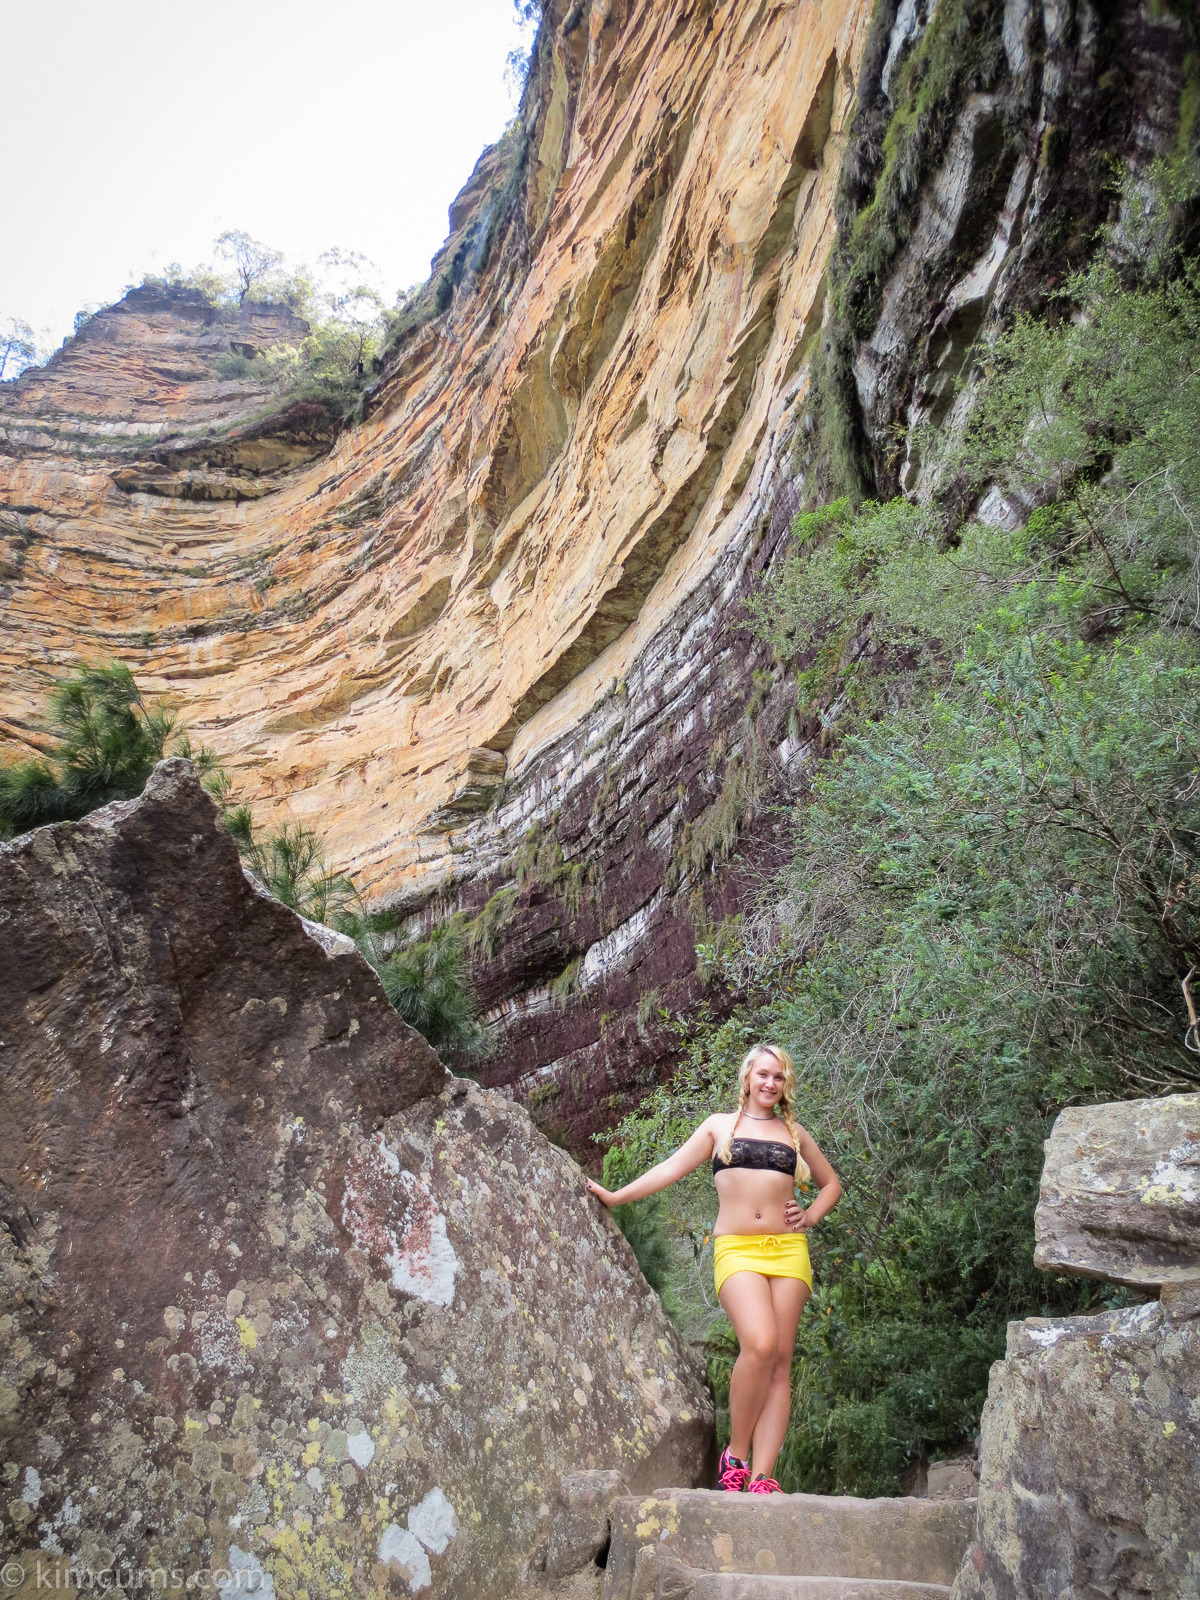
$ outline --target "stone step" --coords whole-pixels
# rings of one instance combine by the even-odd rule
[[[667,1557],[662,1564],[654,1593],[655,1600],[949,1600],[952,1591],[949,1586],[885,1579],[702,1572]]]
[[[611,1542],[604,1582],[604,1600],[652,1600],[666,1562],[679,1561],[699,1574],[729,1577],[835,1580],[916,1585],[908,1600],[918,1600],[919,1587],[950,1589],[975,1530],[975,1501],[778,1494],[764,1497],[699,1490],[663,1490],[649,1496],[616,1500],[611,1507]],[[834,1590],[813,1592],[811,1600],[839,1594]],[[741,1591],[714,1589],[711,1596],[737,1594]],[[809,1600],[808,1590],[794,1591]]]

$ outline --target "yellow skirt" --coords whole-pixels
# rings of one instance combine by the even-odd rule
[[[714,1238],[714,1277],[718,1296],[726,1279],[734,1273],[748,1271],[771,1277],[790,1277],[804,1281],[811,1290],[813,1282],[807,1239],[803,1233],[788,1233],[784,1235],[721,1235]]]

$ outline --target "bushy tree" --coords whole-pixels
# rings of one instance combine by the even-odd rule
[[[214,244],[214,256],[227,270],[204,265],[186,272],[176,263],[143,278],[143,283],[197,289],[215,305],[242,306],[249,300],[285,304],[309,325],[294,341],[279,342],[255,358],[229,351],[216,359],[217,375],[230,378],[253,377],[273,388],[280,398],[311,395],[350,412],[383,348],[390,318],[404,320],[410,295],[397,295],[395,312],[389,315],[377,267],[360,253],[333,248],[319,256],[315,270],[304,265],[286,270],[282,252],[235,229],[222,234]]]
[[[545,10],[545,0],[513,0],[513,19],[522,36],[522,43],[509,51],[505,65],[505,81],[514,104],[520,101],[527,82],[532,62],[537,33],[541,25]]]
[[[388,320],[384,298],[378,287],[378,270],[359,253],[330,250],[319,258],[317,274],[304,277],[304,295],[300,303],[310,331],[299,345],[278,345],[267,353],[266,364],[280,387],[296,391],[313,386],[332,398],[349,399],[356,391],[382,346]]]

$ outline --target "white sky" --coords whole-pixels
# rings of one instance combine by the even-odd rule
[[[0,317],[21,316],[53,347],[71,332],[77,309],[118,299],[126,285],[177,260],[186,269],[210,260],[213,239],[225,228],[239,228],[284,251],[291,266],[334,246],[361,252],[379,265],[388,296],[423,279],[447,231],[447,209],[484,147],[498,138],[514,110],[503,69],[508,51],[521,43],[510,0],[202,0],[0,0],[0,32],[5,60],[0,108]]]

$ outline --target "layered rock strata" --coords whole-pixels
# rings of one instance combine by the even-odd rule
[[[1161,1300],[1097,1315],[1010,1323],[1006,1358],[993,1366],[981,1427],[981,1466],[976,1537],[955,1583],[954,1600],[1079,1600],[1200,1595],[1200,1422],[1194,1397],[1200,1390],[1200,1250],[1193,1231],[1200,1204],[1200,1096],[1180,1096],[1064,1111],[1052,1130],[1038,1216],[1039,1258],[1054,1270],[1161,1288]]]
[[[254,421],[252,394],[210,383],[219,319],[200,327],[193,302],[133,298],[99,317],[47,370],[0,391],[0,481],[8,594],[0,637],[0,727],[13,751],[37,746],[37,698],[71,662],[118,656],[179,703],[193,732],[221,749],[259,809],[311,822],[326,836],[332,861],[419,932],[450,911],[490,909],[476,961],[480,992],[502,1045],[489,1069],[580,1151],[672,1061],[667,1018],[691,1010],[704,991],[694,946],[742,897],[734,851],[756,872],[778,846],[769,806],[799,783],[838,715],[837,695],[797,707],[792,663],[778,664],[743,626],[743,604],[769,566],[802,499],[826,493],[831,383],[864,483],[919,485],[913,425],[948,417],[971,338],[1085,261],[1113,207],[1109,158],[1136,172],[1176,140],[1194,21],[1175,11],[968,0],[949,9],[844,0],[767,8],[742,0],[645,6],[548,6],[518,127],[484,158],[458,201],[420,318],[385,361],[362,422],[331,439],[319,407]],[[934,66],[949,87],[935,108],[920,98]],[[227,327],[227,347],[288,336]],[[900,179],[887,164],[899,139],[908,155]],[[872,652],[866,624],[850,654]],[[121,351],[134,377],[112,376]],[[210,354],[191,365],[191,337]]]
[[[141,318],[145,346],[180,354],[183,316],[131,301],[96,318],[96,332],[3,396],[4,499],[31,518],[23,568],[9,602],[4,716],[18,732],[59,653],[121,655],[152,636],[136,658],[148,683],[185,698],[189,725],[220,745],[253,794],[323,823],[333,855],[374,896],[434,886],[452,871],[455,831],[506,772],[587,711],[721,554],[723,525],[760,465],[821,313],[821,274],[832,236],[832,193],[867,7],[841,0],[778,9],[677,0],[667,6],[550,8],[512,159],[524,163],[505,239],[481,260],[507,174],[487,164],[452,212],[468,278],[442,317],[414,331],[383,370],[365,424],[344,434],[321,461],[219,499],[222,441],[190,438],[174,469],[213,480],[202,506],[138,455],[80,463],[32,431],[56,405],[64,427],[94,442],[146,363],[108,394],[109,349]],[[150,391],[136,414],[142,429],[185,421]],[[61,633],[47,638],[39,598],[53,589]],[[186,422],[211,419],[207,396],[197,390]],[[201,378],[180,355],[175,381]]]
[[[0,1270],[4,1286],[0,1334],[1,1529],[5,1552],[64,1556],[101,1586],[119,1570],[177,1572],[209,1587],[254,1581],[274,1594],[503,1594],[550,1534],[554,1483],[577,1468],[615,1471],[632,1486],[693,1480],[708,1469],[713,1410],[696,1360],[669,1323],[614,1224],[586,1194],[575,1162],[545,1141],[513,1102],[450,1074],[391,1010],[372,971],[345,939],[305,922],[254,887],[191,765],[175,759],[158,767],[142,797],[0,846],[0,919],[19,930],[0,989]]]

